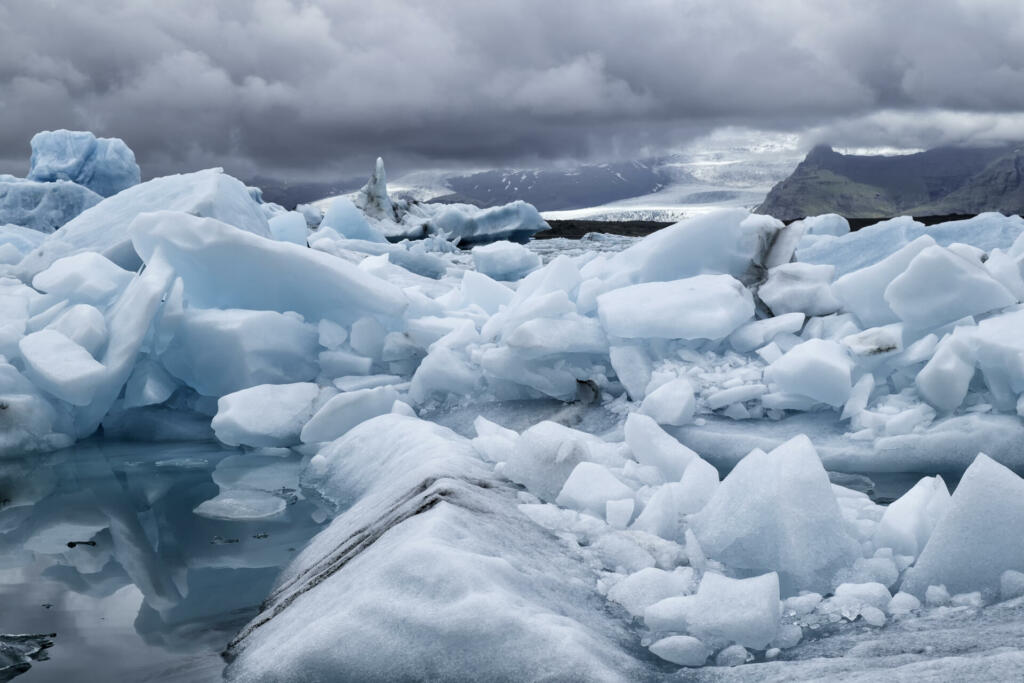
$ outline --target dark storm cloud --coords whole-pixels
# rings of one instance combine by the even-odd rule
[[[1024,134],[1017,112],[1024,111],[1024,8],[1021,2],[828,0],[801,2],[522,0],[496,3],[473,0],[383,0],[303,2],[296,0],[183,0],[152,2],[125,0],[8,0],[0,6],[0,154],[3,170],[25,172],[28,137],[43,127],[86,128],[125,139],[134,148],[147,175],[219,163],[240,174],[295,174],[362,169],[379,153],[410,167],[451,163],[485,165],[541,160],[641,155],[725,124],[801,132],[836,143],[909,146]]]

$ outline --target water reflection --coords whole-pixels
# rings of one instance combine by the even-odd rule
[[[36,663],[19,680],[217,680],[223,667],[218,654],[236,630],[253,615],[281,569],[318,529],[322,515],[297,490],[301,457],[288,451],[243,453],[214,444],[159,445],[94,441],[52,454],[0,459],[0,633],[58,633],[48,661]]]

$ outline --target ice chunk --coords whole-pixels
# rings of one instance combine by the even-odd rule
[[[609,526],[618,529],[625,529],[629,524],[632,519],[636,501],[632,498],[623,498],[625,499],[611,500],[607,501],[605,505],[605,518]]]
[[[119,267],[103,256],[94,252],[82,252],[71,256],[59,259],[32,279],[33,287],[61,299],[101,306],[105,306],[117,294],[122,292],[132,278],[133,274]]]
[[[689,667],[702,667],[712,651],[698,639],[691,636],[669,636],[655,642],[649,646],[651,652],[661,658],[674,664]]]
[[[685,378],[676,378],[663,384],[646,395],[641,405],[641,412],[653,418],[657,423],[677,426],[686,424],[692,421],[695,407],[694,391],[691,383]]]
[[[877,263],[842,276],[833,283],[832,291],[842,304],[845,310],[855,315],[865,327],[872,327],[900,321],[899,317],[894,313],[885,297],[885,291],[896,277],[904,272],[917,255],[929,247],[934,246],[935,242],[931,237],[922,236]]]
[[[107,332],[106,323],[102,313],[96,307],[85,304],[75,304],[62,312],[45,328],[56,330],[84,348],[96,358],[107,338]]]
[[[506,241],[497,241],[490,244],[474,247],[471,252],[474,264],[478,271],[496,280],[519,280],[532,271],[540,267],[541,261],[540,257],[521,245]]]
[[[47,182],[69,180],[84,186],[104,197],[109,197],[140,182],[140,170],[131,149],[120,138],[96,138],[91,132],[81,131],[56,130],[38,132],[31,140],[31,163],[28,179]]]
[[[803,396],[837,407],[841,406],[848,400],[851,390],[851,374],[852,364],[845,350],[839,343],[828,340],[812,339],[795,346],[774,362],[765,371],[765,379],[778,387],[781,392]]]
[[[94,432],[110,409],[131,374],[143,344],[152,327],[153,321],[174,281],[174,272],[158,253],[150,260],[142,273],[134,278],[106,313],[108,340],[101,359],[105,372],[94,398],[89,405],[78,410],[74,416],[76,436],[83,437]]]
[[[163,403],[171,396],[179,384],[161,365],[148,358],[144,358],[137,363],[125,386],[125,391],[123,408],[128,409]]]
[[[719,477],[717,469],[706,461],[698,457],[691,462],[684,473],[676,492],[678,501],[678,511],[684,514],[696,513],[704,507],[712,497],[719,484]]]
[[[886,607],[886,613],[893,616],[899,616],[908,614],[920,608],[921,604],[920,600],[914,596],[908,593],[901,591],[894,595]]]
[[[36,182],[0,174],[0,224],[10,224],[42,233],[52,233],[87,209],[101,202],[103,198],[87,188],[72,182],[64,181],[53,183]]]
[[[292,244],[265,239],[212,218],[201,218],[173,212],[157,212],[142,216],[132,225],[132,240],[143,259],[147,260],[159,247],[183,281],[190,304],[197,307],[267,309],[281,312],[296,311],[311,322],[326,318],[347,326],[365,314],[400,317],[408,305],[408,299],[396,286],[361,270],[355,265],[321,252]]]
[[[599,464],[590,462],[580,462],[573,470],[563,486],[556,500],[558,505],[589,513],[603,518],[607,501],[633,497],[633,491],[618,479],[605,467]]]
[[[807,217],[801,220],[806,227],[806,234],[838,236],[842,236],[850,233],[850,227],[848,221],[843,216],[833,213]]]
[[[13,224],[0,224],[0,245],[7,247],[13,247],[23,256],[40,245],[47,235],[37,230]]]
[[[285,511],[287,504],[285,500],[268,492],[244,489],[229,489],[212,498],[201,503],[193,510],[194,514],[208,519],[234,521],[260,521],[272,519],[281,515]]]
[[[160,359],[170,373],[203,395],[220,396],[261,384],[279,384],[311,380],[317,375],[316,357],[318,335],[315,327],[302,321],[301,317],[295,314],[235,309],[187,309],[181,319],[171,344]]]
[[[605,442],[589,434],[549,421],[543,421],[524,431],[516,442],[514,450],[504,468],[504,474],[513,481],[524,485],[533,493],[543,500],[552,501],[557,497],[569,475],[580,462],[595,462],[608,466],[621,466],[623,462],[616,445]]]
[[[318,322],[318,337],[320,345],[327,349],[332,350],[339,348],[348,338],[348,332],[345,328],[330,320],[325,319]]]
[[[90,403],[105,373],[103,365],[95,360],[87,350],[56,330],[45,329],[25,336],[19,341],[19,348],[24,361],[26,376],[40,388],[59,398],[72,404],[82,406]]]
[[[994,396],[1007,410],[1011,410],[1017,396],[1024,393],[1024,335],[1020,334],[1024,320],[1024,310],[1017,310],[988,318],[980,322],[973,334],[969,335],[976,346],[978,363],[982,371],[987,386]]]
[[[305,217],[300,212],[292,211],[278,214],[268,220],[268,225],[271,236],[276,240],[294,243],[303,246],[307,245],[307,225]]]
[[[634,456],[641,464],[656,467],[666,481],[679,481],[688,467],[699,456],[662,429],[654,419],[642,413],[632,413],[627,416],[624,427],[625,440]]]
[[[508,204],[482,209],[469,205],[456,204],[450,205],[425,205],[437,207],[430,216],[428,224],[437,232],[447,235],[451,238],[458,238],[463,245],[484,243],[496,240],[507,240],[524,241],[537,232],[544,230],[548,227],[534,206],[521,200],[517,200]]]
[[[300,442],[299,435],[303,426],[313,415],[314,405],[320,390],[316,384],[310,383],[263,384],[238,391],[221,397],[218,401],[217,413],[213,419],[211,425],[218,439],[224,443],[234,446],[275,447],[296,445]]]
[[[838,299],[833,295],[831,285],[835,270],[833,266],[825,264],[820,265],[795,262],[780,265],[770,269],[766,281],[758,288],[757,295],[776,316],[799,311],[809,316],[827,315],[837,311],[841,305]]]
[[[928,586],[942,584],[953,593],[980,591],[992,595],[998,593],[1001,574],[1006,570],[1024,567],[1024,542],[1019,535],[1006,533],[1006,529],[1018,529],[1024,522],[1024,481],[1010,470],[983,454],[979,454],[965,473],[948,504],[949,509],[937,522],[915,566],[908,571],[901,588],[920,597]]]
[[[479,305],[483,310],[492,315],[498,311],[500,307],[509,303],[514,292],[506,286],[481,273],[473,271],[466,271],[461,282],[460,288],[464,299],[467,303]]]
[[[883,610],[889,605],[892,596],[886,586],[876,582],[866,583],[843,583],[836,587],[834,595],[838,598],[851,600]]]
[[[705,573],[695,596],[667,599],[676,601],[677,623],[684,623],[686,632],[708,643],[735,643],[756,649],[762,649],[775,638],[781,616],[781,607],[778,574],[770,573],[745,579],[732,579],[713,572]],[[659,630],[657,621],[651,624],[648,615],[657,615],[663,602],[651,606],[645,613],[645,620],[653,630]]]
[[[769,342],[777,335],[784,332],[793,333],[798,333],[804,325],[805,314],[798,312],[778,315],[770,318],[754,321],[743,325],[729,336],[729,341],[734,350],[743,353],[747,353],[763,346]]]
[[[828,591],[833,574],[839,569],[849,565],[859,556],[859,545],[849,535],[827,475],[809,439],[801,434],[768,453],[755,450],[742,459],[721,483],[706,506],[690,518],[690,524],[705,553],[733,568],[755,571],[778,571],[786,596],[801,590]]]
[[[328,400],[301,429],[301,442],[312,443],[333,441],[357,425],[371,418],[391,412],[392,405],[398,398],[397,392],[390,385],[374,388],[340,393]]]
[[[726,337],[754,315],[754,305],[750,293],[739,281],[729,275],[700,275],[690,278],[665,282],[652,282],[623,287],[598,296],[598,312],[603,325],[608,334],[624,338],[719,339]]]
[[[609,347],[609,360],[616,375],[631,399],[635,401],[642,400],[645,394],[645,390],[651,379],[651,360],[642,347],[636,344],[616,344]]]
[[[378,156],[374,171],[366,183],[356,195],[355,205],[367,215],[377,219],[395,221],[397,217],[387,191],[387,179],[383,159]]]
[[[330,228],[345,238],[373,242],[387,242],[383,233],[375,227],[371,226],[364,215],[348,198],[340,197],[333,201],[320,223],[320,228]],[[390,208],[390,201],[387,206]]]
[[[937,523],[941,520],[949,506],[950,496],[941,476],[922,478],[917,484],[901,497],[886,507],[885,512],[875,531],[874,542],[877,547],[889,547],[897,554],[917,556],[924,547]]]
[[[595,266],[614,279],[616,284],[625,284],[676,280],[710,272],[725,273],[741,279],[762,262],[773,236],[784,224],[769,216],[752,215],[740,208],[718,211],[688,219],[650,235],[629,248],[615,255],[604,264]]]
[[[60,258],[85,251],[99,252],[121,267],[134,271],[140,264],[140,256],[133,247],[128,227],[141,213],[157,211],[178,211],[198,216],[214,218],[260,236],[269,236],[269,227],[260,207],[250,196],[244,185],[236,179],[224,174],[221,169],[209,169],[190,174],[161,177],[135,186],[106,199],[78,215],[31,252],[19,266],[20,276],[26,280]],[[188,241],[193,236],[185,235],[181,238]]]
[[[601,326],[593,319],[577,315],[570,314],[560,319],[552,319],[540,318],[524,322],[503,338],[506,344],[530,357],[539,357],[559,354],[576,353],[603,354],[607,352],[608,344]]]
[[[668,540],[678,542],[682,540],[684,536],[683,518],[685,501],[683,495],[684,488],[682,483],[676,482],[670,482],[657,487],[644,507],[631,526],[633,530],[643,531]]]
[[[1016,303],[1016,297],[1001,284],[990,276],[980,264],[972,263],[943,247],[931,246],[920,251],[911,261],[905,271],[893,279],[884,292],[884,299],[889,306],[907,325],[917,329],[929,329],[947,324],[965,317],[984,313]],[[943,286],[935,286],[940,281]]]
[[[1005,570],[1000,577],[1000,586],[999,595],[1000,599],[1004,601],[1020,597],[1024,594],[1024,573],[1014,570]]]

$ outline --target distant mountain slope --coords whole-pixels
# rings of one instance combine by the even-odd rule
[[[1007,215],[1024,213],[1024,146],[995,160],[980,172],[968,179],[963,185],[939,200],[915,208],[914,213],[918,215],[938,215],[946,213],[980,213],[986,211],[998,211]]]
[[[945,147],[914,154],[895,156],[862,156],[841,154],[824,145],[813,149],[788,178],[775,185],[756,211],[788,220],[832,211],[848,217],[884,218],[903,213],[925,214],[974,213],[1014,205],[1013,212],[1021,211],[1024,204],[1008,199],[1008,204],[1001,199],[1006,193],[1005,187],[1013,186],[1013,151],[1008,147],[967,148]],[[1020,188],[1018,171],[1016,188]]]

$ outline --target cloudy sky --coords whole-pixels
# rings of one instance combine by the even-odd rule
[[[0,172],[26,173],[29,137],[38,129],[66,127],[124,138],[135,151],[146,176],[219,164],[237,175],[309,178],[364,171],[379,153],[400,170],[446,166],[483,167],[645,157],[677,146],[724,125],[796,133],[805,145],[924,147],[947,143],[1024,139],[1024,4],[1018,0],[807,0],[803,1],[583,0],[318,0],[6,0],[0,4]]]

